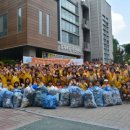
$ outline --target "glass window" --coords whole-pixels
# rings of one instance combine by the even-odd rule
[[[62,8],[62,18],[66,19],[68,21],[78,25],[79,23],[79,17],[73,14]]]
[[[78,14],[78,7],[67,0],[62,0],[61,4],[63,7],[76,14]]]
[[[46,14],[46,33],[49,38],[50,35],[50,15],[48,14]]]
[[[62,42],[76,45],[79,45],[79,37],[73,34],[63,31],[62,32]]]
[[[0,33],[4,32],[3,31],[3,16],[0,16]]]
[[[18,8],[17,13],[17,31],[20,32],[22,31],[22,9],[20,8]]]
[[[62,20],[62,29],[69,32],[74,34],[79,35],[79,27],[66,21]]]
[[[41,11],[39,11],[39,34],[43,34],[43,12]]]
[[[2,37],[6,35],[7,35],[7,14],[3,14],[5,15],[0,15],[0,37]]]

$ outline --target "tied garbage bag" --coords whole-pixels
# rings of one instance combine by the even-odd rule
[[[93,93],[95,100],[96,103],[98,105],[96,106],[103,107],[103,89],[99,88],[98,86],[94,86],[93,89]]]
[[[112,88],[108,86],[105,86],[103,89],[103,90],[108,91],[112,91]]]
[[[46,94],[41,92],[43,91],[38,90],[37,92],[36,90],[34,102],[34,106],[41,107],[42,107],[42,102],[43,96]]]
[[[60,90],[60,94],[59,105],[62,106],[69,106],[70,102],[69,90],[67,89],[62,89]]]
[[[14,91],[13,102],[13,107],[15,108],[19,108],[21,105],[22,100],[23,96],[23,94],[19,91],[15,92]]]
[[[53,86],[51,87],[47,87],[48,91],[49,94],[52,95],[56,95],[58,92],[58,88]]]
[[[77,86],[71,86],[67,89],[69,89],[70,97],[70,107],[74,108],[83,106],[83,97],[84,91]]]
[[[32,84],[32,88],[35,90],[39,89],[38,88],[38,85],[34,84],[33,86]]]
[[[86,90],[84,96],[84,106],[87,108],[96,108],[97,107],[93,94],[90,90]]]
[[[29,86],[28,87],[24,89],[23,98],[21,105],[22,108],[26,107],[31,106],[33,105],[35,96],[35,92],[33,88]]]
[[[3,99],[3,97],[6,91],[8,91],[8,89],[6,88],[1,88],[0,91],[0,107],[2,107]]]
[[[53,86],[51,87],[46,88],[48,89],[48,94],[51,95],[56,95],[57,99],[57,104],[58,106],[59,98],[59,89],[56,87]]]
[[[46,95],[43,97],[43,101],[42,104],[43,102],[42,106],[43,108],[50,109],[56,109],[57,104],[57,100],[56,95]]]
[[[46,86],[42,86],[44,87],[39,87],[37,90],[41,91],[43,93],[48,93],[48,90]]]
[[[25,97],[23,97],[21,105],[21,108],[24,108],[30,106],[29,100]]]
[[[114,105],[113,102],[112,92],[110,91],[103,91],[103,101],[105,108],[106,106],[110,106]]]
[[[122,101],[119,90],[117,88],[113,87],[112,90],[113,104],[116,105],[122,105]]]
[[[13,97],[14,93],[10,91],[6,91],[3,97],[3,107],[6,108],[13,108]]]

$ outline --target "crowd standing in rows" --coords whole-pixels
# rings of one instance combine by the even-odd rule
[[[82,65],[76,65],[72,64],[70,65],[65,65],[55,64],[30,66],[26,64],[17,64],[13,66],[14,65],[4,65],[0,64],[0,88],[7,88],[11,91],[17,88],[19,89],[23,89],[29,86],[36,85],[39,87],[46,86],[48,89],[53,86],[59,88],[67,88],[68,86],[75,85],[80,87],[81,89],[86,90],[96,85],[103,88],[103,87],[108,86],[113,86],[119,89],[121,95],[123,99],[130,99],[130,72],[129,67],[127,64],[123,65],[117,64],[104,64],[87,62]]]

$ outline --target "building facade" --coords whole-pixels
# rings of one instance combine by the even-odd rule
[[[91,54],[91,59],[94,61],[102,61],[104,63],[109,63],[112,59],[113,61],[113,51],[112,34],[112,30],[111,13],[111,6],[105,1],[107,0],[89,0],[90,2],[90,6],[91,24]]]
[[[0,58],[2,59],[6,58],[10,59],[22,59],[23,56],[30,56],[48,58],[82,58],[86,61],[104,58],[105,54],[104,50],[106,44],[107,52],[111,47],[110,45],[111,41],[110,36],[112,35],[109,29],[110,29],[111,23],[108,23],[112,20],[108,16],[108,12],[110,16],[110,8],[106,9],[106,14],[104,14],[104,7],[100,6],[107,2],[105,0],[101,0],[102,2],[98,4],[98,0],[39,0],[12,0],[2,0],[0,6]],[[95,7],[94,1],[97,5],[102,7],[102,14],[99,15],[100,9]],[[109,43],[106,38],[106,42],[102,41],[107,37],[109,33]],[[98,46],[100,41],[103,46],[102,48]],[[106,33],[107,36],[103,39],[103,33]],[[96,37],[99,31],[101,36]],[[99,12],[95,12],[95,8],[98,10]],[[94,21],[97,21],[96,25]],[[103,21],[105,22],[103,27]],[[104,30],[104,32],[101,31]]]

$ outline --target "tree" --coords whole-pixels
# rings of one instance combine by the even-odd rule
[[[130,54],[130,44],[127,44],[123,47],[125,47],[125,50],[127,54]]]
[[[126,54],[125,59],[126,63],[127,61],[129,65],[130,63],[130,43],[128,44],[123,45],[125,49]]]
[[[124,61],[124,57],[125,51],[121,49],[120,50],[120,46],[119,43],[117,39],[113,38],[113,51],[114,63],[123,63]]]

